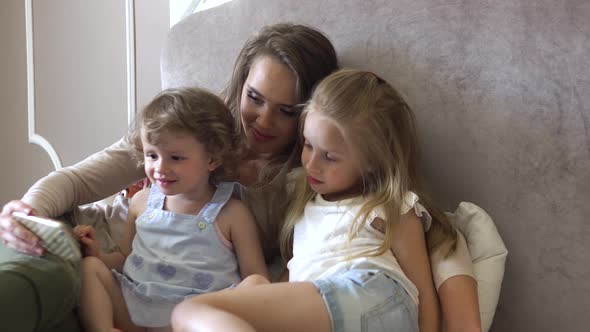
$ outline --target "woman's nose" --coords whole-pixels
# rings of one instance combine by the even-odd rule
[[[260,111],[256,120],[257,124],[262,128],[268,129],[272,128],[272,121],[273,113],[271,108],[267,105],[265,105]]]

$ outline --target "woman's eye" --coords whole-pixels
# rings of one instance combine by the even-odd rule
[[[247,97],[254,103],[258,105],[261,105],[263,102],[260,98],[253,93],[251,92],[247,92]]]
[[[288,108],[280,108],[280,111],[284,114],[289,117],[297,117],[300,113],[298,109],[294,107],[290,107]]]

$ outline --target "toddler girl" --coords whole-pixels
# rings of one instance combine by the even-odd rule
[[[82,264],[82,285],[80,309],[81,320],[87,331],[107,331],[120,329],[124,331],[138,331],[146,327],[160,327],[169,326],[171,311],[176,304],[194,295],[224,289],[252,274],[267,274],[254,220],[248,209],[239,201],[231,198],[235,183],[224,181],[236,179],[239,154],[239,137],[230,111],[218,97],[204,90],[187,88],[162,91],[137,117],[135,123],[127,138],[136,150],[136,158],[142,163],[152,186],[141,190],[132,197],[129,208],[126,242],[121,245],[121,252],[101,255],[92,227],[79,226],[74,230],[83,243],[86,256]]]

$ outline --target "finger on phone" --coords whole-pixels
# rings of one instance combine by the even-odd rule
[[[4,239],[10,242],[14,241],[15,238],[27,243],[30,245],[36,246],[39,242],[39,238],[34,234],[14,220],[11,216],[4,216],[0,218],[0,228],[3,233],[12,235],[10,236],[12,237]]]
[[[40,244],[32,245],[19,239],[15,237],[10,233],[2,232],[2,238],[5,242],[5,246],[14,250],[28,255],[37,256],[42,256],[45,252],[45,250]]]
[[[40,240],[35,234],[30,231],[25,227],[21,225],[16,222],[13,223],[15,223],[15,227],[13,229],[12,234],[16,237],[21,239],[28,244],[33,246],[37,245],[41,241]]]
[[[2,212],[1,214],[5,216],[9,216],[14,212],[21,212],[25,213],[29,215],[35,215],[37,214],[35,210],[29,205],[21,201],[17,200],[13,200],[8,203],[3,207]]]

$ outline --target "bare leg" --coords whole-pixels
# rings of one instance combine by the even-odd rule
[[[184,301],[175,308],[172,315],[172,324],[174,331],[200,332],[219,331],[256,331],[260,332],[283,331],[300,331],[305,332],[309,331],[328,332],[332,330],[328,312],[320,293],[312,283],[304,282],[294,282],[292,283],[279,283],[237,287],[231,291],[224,291],[200,295]]]
[[[236,288],[249,287],[260,285],[263,285],[270,284],[270,281],[263,276],[255,274],[256,275],[251,275],[246,278],[236,286]]]
[[[134,325],[131,320],[120,288],[111,273],[102,261],[94,257],[88,257],[83,260],[81,270],[82,285],[80,307],[80,315],[82,323],[88,332],[120,331],[113,326],[115,325],[126,332],[145,331],[145,330]]]

